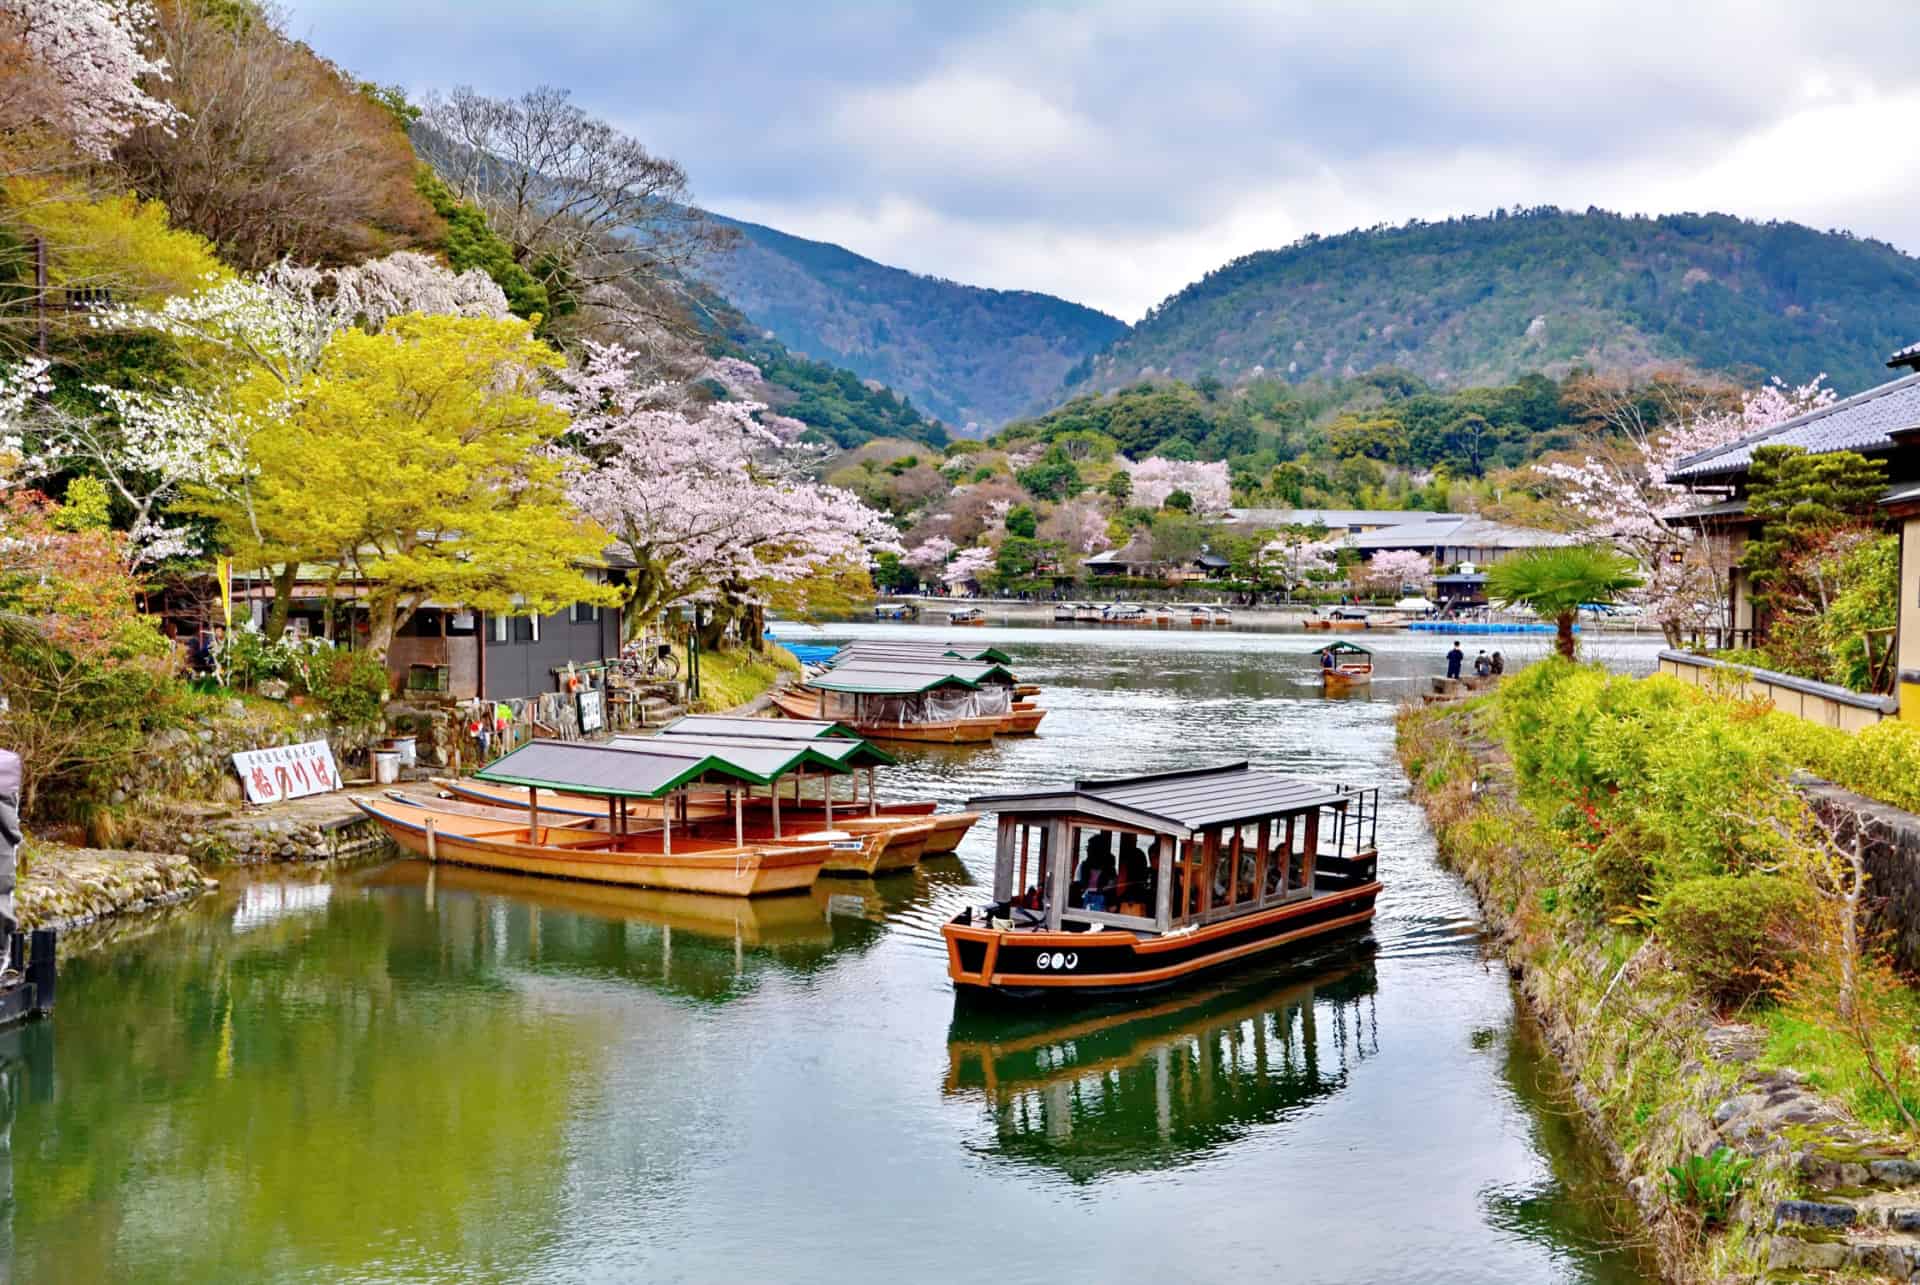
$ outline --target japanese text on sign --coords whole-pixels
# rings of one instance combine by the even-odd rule
[[[329,744],[322,740],[295,745],[239,752],[232,756],[249,802],[256,804],[267,804],[340,789],[341,781]]]

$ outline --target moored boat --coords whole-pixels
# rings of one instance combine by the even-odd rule
[[[653,754],[580,742],[533,741],[476,773],[479,780],[526,789],[525,815],[501,817],[389,798],[353,801],[403,849],[425,858],[498,870],[686,892],[755,896],[803,890],[811,885],[832,851],[831,843],[755,844],[746,841],[740,829],[721,839],[691,832],[681,812],[689,785],[717,785],[739,796],[754,775],[718,759]],[[566,811],[558,823],[541,814],[541,790],[593,801],[605,809],[605,826],[579,826]],[[659,818],[635,818],[632,804],[658,802]]]
[[[954,626],[984,626],[987,622],[984,610],[977,607],[948,609],[947,618],[948,624]]]
[[[1079,1000],[1154,990],[1254,957],[1271,957],[1370,923],[1380,888],[1374,842],[1379,792],[1253,770],[1244,763],[1116,780],[1085,780],[1034,793],[980,797],[969,804],[999,814],[992,903],[963,911],[943,928],[956,995],[967,998]]]

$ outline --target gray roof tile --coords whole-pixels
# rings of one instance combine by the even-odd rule
[[[1891,433],[1920,426],[1920,372],[1889,382],[1728,445],[1684,459],[1669,476],[1681,482],[1730,478],[1747,470],[1755,448],[1764,445],[1798,446],[1814,454],[1837,451],[1872,453],[1892,448]]]

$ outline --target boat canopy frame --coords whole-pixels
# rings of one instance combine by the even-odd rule
[[[1371,662],[1374,653],[1361,645],[1344,640],[1336,640],[1325,645],[1311,649],[1307,654],[1317,656],[1325,655],[1331,653],[1337,657],[1351,655],[1364,656]]]

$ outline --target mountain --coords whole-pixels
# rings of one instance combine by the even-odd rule
[[[1615,370],[1684,362],[1751,382],[1776,375],[1798,383],[1824,371],[1843,393],[1884,381],[1886,354],[1920,338],[1920,261],[1880,242],[1788,223],[1758,223],[1718,214],[1645,217],[1547,208],[1306,238],[1290,247],[1238,258],[1161,303],[1112,347],[1069,372],[1070,391],[1109,391],[1157,374],[1233,381],[1258,372],[1290,379],[1348,376],[1381,367],[1403,368],[1443,386],[1503,383],[1529,370],[1559,374],[1579,364]]]
[[[833,244],[807,240],[760,225],[710,216],[741,234],[734,249],[710,257],[699,275],[790,350],[884,383],[963,434],[975,424],[974,435],[1048,404],[1070,369],[1127,331],[1124,323],[1101,312],[1040,293],[972,287],[879,264]]]

